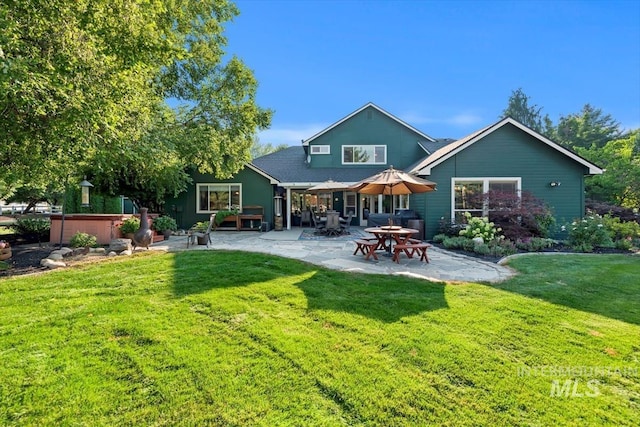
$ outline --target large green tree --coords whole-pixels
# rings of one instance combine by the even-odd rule
[[[509,116],[539,133],[544,134],[549,134],[552,123],[548,115],[542,115],[542,107],[530,103],[531,98],[525,94],[521,87],[513,91],[509,98],[507,107],[502,111],[502,117]]]
[[[60,186],[86,175],[106,190],[116,194],[137,191],[133,196],[142,204],[155,204],[166,195],[183,189],[188,179],[185,170],[191,166],[220,177],[232,176],[250,157],[250,150],[256,130],[270,125],[271,111],[260,108],[255,101],[257,83],[251,71],[238,58],[225,56],[224,24],[238,14],[236,6],[225,0],[204,1],[192,0],[78,0],[16,1],[6,0],[0,6],[0,104],[0,161],[4,166],[0,173],[5,188],[22,184],[56,183]],[[167,108],[166,99],[171,99],[173,108]]]
[[[586,182],[586,190],[590,198],[629,208],[640,208],[640,128],[631,133],[627,137],[607,142],[602,148],[593,145],[588,148],[576,147],[577,152],[605,169],[603,174],[590,177]]]
[[[561,116],[555,130],[554,136],[556,141],[568,147],[574,148],[578,147],[587,148],[594,147],[599,148],[603,148],[608,142],[622,137],[623,133],[619,123],[609,114],[602,113],[602,110],[594,107],[586,103],[579,113]]]

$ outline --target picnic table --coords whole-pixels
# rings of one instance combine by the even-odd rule
[[[376,250],[385,250],[385,256],[392,257],[393,261],[399,262],[400,253],[403,252],[411,259],[416,253],[421,255],[420,259],[429,262],[426,254],[426,250],[430,245],[411,238],[414,234],[419,234],[419,230],[397,226],[368,227],[364,231],[374,235],[375,239],[368,239],[356,240],[356,248],[354,255],[360,251],[367,260],[372,257],[377,260]]]

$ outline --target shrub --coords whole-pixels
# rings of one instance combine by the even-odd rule
[[[586,200],[585,206],[588,212],[598,214],[602,216],[608,215],[614,218],[619,218],[621,222],[636,222],[640,221],[640,216],[632,209],[593,200]]]
[[[534,237],[517,240],[515,243],[515,248],[528,252],[538,252],[553,246],[554,240],[546,238]]]
[[[447,235],[442,233],[438,234],[436,234],[432,239],[434,243],[442,243],[447,237]]]
[[[24,217],[16,219],[16,223],[11,226],[14,229],[16,233],[25,236],[36,236],[40,242],[46,238],[48,240],[51,224],[49,219],[39,217],[31,216],[29,217]]]
[[[486,242],[494,239],[501,230],[500,228],[496,228],[493,222],[489,222],[488,218],[484,217],[473,217],[469,212],[465,212],[464,215],[467,221],[465,229],[460,231],[458,235],[472,239],[477,237],[481,237]]]
[[[613,242],[605,224],[604,218],[597,214],[593,214],[581,219],[575,220],[567,227],[568,233],[568,244],[575,250],[581,252],[592,252],[595,247],[613,247]]]
[[[176,231],[177,229],[177,224],[174,218],[167,216],[160,216],[152,220],[152,228],[159,232],[164,232],[165,230]]]
[[[515,244],[511,240],[505,239],[494,239],[487,244],[490,250],[491,255],[498,257],[501,257],[513,254],[515,254],[517,251]]]
[[[640,238],[640,224],[634,221],[622,221],[619,217],[615,217],[606,213],[603,217],[603,222],[610,234],[613,240],[617,241],[618,240]]]
[[[463,249],[464,246],[463,246],[465,242],[469,242],[470,240],[464,237],[447,237],[442,241],[443,246],[447,249]]]
[[[123,221],[119,228],[120,228],[120,230],[123,235],[135,233],[139,228],[140,226],[140,219],[136,217],[130,217]]]
[[[476,244],[474,247],[474,252],[480,255],[489,255],[491,254],[491,250],[489,246],[487,244],[483,243],[481,244]]]
[[[491,191],[474,196],[470,202],[477,206],[489,206],[489,220],[502,229],[502,235],[506,238],[514,241],[530,237],[549,237],[555,227],[555,219],[551,211],[544,201],[533,196],[530,192],[524,191],[519,195],[517,193],[498,191]]]
[[[633,243],[632,239],[621,239],[615,241],[615,245],[616,249],[627,250],[631,250],[633,247]]]
[[[70,240],[70,246],[74,248],[85,247],[97,247],[97,237],[86,233],[80,232],[76,232]]]
[[[437,233],[446,236],[458,236],[460,231],[465,228],[465,224],[457,224],[453,223],[448,219],[441,217],[439,221],[439,225],[438,228]]]

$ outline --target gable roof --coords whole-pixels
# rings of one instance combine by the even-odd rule
[[[389,118],[406,127],[419,135],[429,141],[435,142],[435,139],[427,135],[415,128],[398,118],[387,112],[381,108],[371,102],[370,102],[326,128],[307,139],[302,141],[302,146],[308,146],[310,142],[333,129],[356,115],[368,108],[373,108]]]
[[[246,163],[245,166],[246,167],[252,170],[261,175],[269,180],[270,184],[278,184],[278,180],[274,177],[261,169],[254,164],[252,163]]]
[[[346,183],[354,183],[359,181],[382,170],[379,168],[347,168],[342,167],[328,168],[311,168],[305,161],[306,155],[302,146],[293,146],[285,149],[262,156],[252,161],[253,168],[257,169],[278,181],[277,183],[283,185],[293,185],[297,184],[301,186],[316,184],[330,179]]]
[[[409,172],[419,175],[431,175],[431,169],[441,163],[465,149],[495,131],[508,124],[512,125],[535,138],[544,143],[587,168],[589,174],[603,174],[603,169],[585,159],[574,152],[554,142],[542,135],[510,117],[506,117],[498,122],[481,129],[463,138],[438,149],[425,159],[409,169]]]

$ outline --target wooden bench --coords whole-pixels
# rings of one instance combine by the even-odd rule
[[[357,245],[356,249],[352,255],[356,255],[360,251],[364,256],[367,261],[372,256],[375,260],[379,260],[375,252],[378,246],[378,240],[376,239],[366,240],[362,239],[360,240],[355,240],[356,245]]]
[[[408,258],[412,258],[416,254],[420,254],[420,261],[424,261],[429,264],[429,260],[427,256],[427,249],[432,245],[425,243],[411,243],[409,244],[396,244],[393,248],[393,256],[392,260],[399,264],[399,257],[401,252],[404,251]]]

